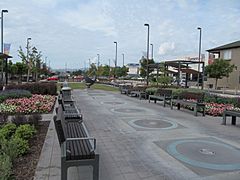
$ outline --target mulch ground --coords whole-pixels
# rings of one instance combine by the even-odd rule
[[[29,141],[29,145],[30,149],[28,153],[25,155],[14,160],[13,165],[13,175],[16,179],[17,180],[33,180],[33,179],[35,172],[36,167],[41,153],[42,147],[43,146],[50,121],[41,121],[38,128],[37,134]]]

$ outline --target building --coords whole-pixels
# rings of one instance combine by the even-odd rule
[[[218,88],[227,88],[232,89],[239,90],[240,78],[240,41],[235,41],[237,42],[234,42],[227,44],[214,48],[207,50],[209,54],[208,63],[209,64],[213,63],[215,59],[223,59],[230,62],[230,63],[235,65],[237,67],[236,70],[233,71],[228,78],[219,79],[218,82]],[[211,78],[208,78],[207,83],[204,83],[209,87],[211,87],[216,88],[214,87],[215,83],[215,79]]]
[[[140,64],[136,63],[130,63],[125,66],[128,68],[128,75],[131,76],[138,76],[139,74]]]

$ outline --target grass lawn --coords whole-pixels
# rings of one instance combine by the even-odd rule
[[[107,91],[118,91],[120,90],[116,87],[108,86],[103,84],[99,84],[95,83],[97,84],[92,85],[90,89],[104,90]],[[84,89],[86,88],[85,83],[78,82],[76,83],[72,83],[70,82],[68,83],[71,88],[74,89]],[[60,90],[60,83],[58,83],[58,90]]]

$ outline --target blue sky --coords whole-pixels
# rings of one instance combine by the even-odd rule
[[[134,0],[13,0],[0,0],[0,9],[8,9],[9,13],[4,15],[4,42],[12,44],[10,52],[15,62],[20,60],[17,54],[19,46],[25,47],[27,36],[32,38],[30,43],[42,51],[43,57],[47,57],[51,64],[51,68],[65,68],[66,63],[68,68],[75,68],[84,67],[84,60],[87,64],[89,58],[92,62],[96,62],[97,54],[100,54],[100,62],[107,65],[110,58],[112,64],[115,57],[115,46],[114,41],[118,41],[118,65],[122,65],[122,53],[125,53],[125,63],[137,63],[141,57],[146,51],[146,44],[147,28],[143,26],[145,22],[150,24],[150,42],[154,44],[154,58],[157,62],[181,57],[192,56],[197,56],[199,35],[198,26],[202,28],[203,53],[207,49],[235,41],[240,40],[240,0]]]

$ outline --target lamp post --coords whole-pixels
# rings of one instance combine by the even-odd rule
[[[98,58],[97,66],[97,70],[99,68],[100,58],[100,54],[97,54]]]
[[[4,53],[3,50],[4,49],[3,46],[3,15],[4,13],[8,13],[8,10],[1,10],[1,52]],[[4,59],[2,59],[1,74],[1,80],[2,84],[4,84],[3,81],[3,73]]]
[[[27,82],[29,82],[30,68],[29,55],[29,42],[31,39],[32,38],[27,38],[27,47],[26,45],[27,51],[27,58],[26,56],[27,60],[26,58],[27,62],[28,70],[27,78]]]
[[[199,89],[199,85],[200,75],[200,69],[201,55],[201,43],[202,29],[201,27],[196,28],[198,29],[200,34],[199,35],[199,49],[198,58],[199,62],[198,67],[198,75],[197,82],[198,80],[197,85],[198,89]],[[202,77],[202,90],[203,88],[203,83],[204,79]]]
[[[147,87],[149,83],[149,66],[148,68],[149,60],[149,28],[150,28],[149,24],[144,24],[144,27],[145,25],[148,29],[147,36]]]
[[[110,62],[111,60],[109,58],[109,79],[110,81],[111,73],[111,69],[110,64],[111,66]]]
[[[115,65],[114,74],[114,78],[116,78],[116,74],[117,60],[117,42],[115,40],[114,44],[116,45],[115,58]]]
[[[152,61],[153,59],[153,44],[151,42],[150,46],[151,44],[151,49]]]
[[[124,53],[122,53],[123,61],[123,68],[124,66]]]

